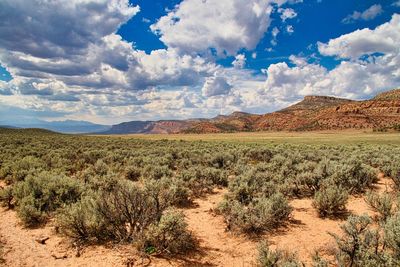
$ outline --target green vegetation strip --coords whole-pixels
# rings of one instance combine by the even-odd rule
[[[140,251],[150,254],[183,254],[196,248],[197,244],[179,208],[191,205],[193,200],[211,192],[217,187],[227,187],[227,193],[215,211],[224,217],[227,229],[235,233],[254,234],[266,234],[290,223],[293,208],[289,204],[291,199],[312,198],[314,207],[320,217],[341,218],[348,216],[346,206],[349,195],[365,195],[366,201],[377,214],[373,219],[367,216],[349,216],[347,221],[342,227],[344,235],[333,237],[337,244],[336,259],[340,266],[400,266],[400,217],[398,192],[400,187],[400,148],[398,135],[387,133],[258,133],[211,135],[92,136],[64,135],[36,129],[24,130],[13,130],[1,129],[0,134],[0,179],[6,185],[0,192],[0,201],[3,206],[16,210],[22,222],[28,227],[40,226],[54,220],[61,234],[83,244],[110,242],[122,242],[133,244]],[[268,242],[263,242],[259,248],[258,262],[260,266],[302,266],[293,252],[270,250]],[[369,191],[377,181],[377,176],[380,171],[393,180],[393,193],[381,195]],[[313,256],[316,266],[327,266],[328,262],[317,253]]]

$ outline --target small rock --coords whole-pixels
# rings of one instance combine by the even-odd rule
[[[65,254],[61,255],[57,255],[53,254],[51,256],[57,260],[62,259],[66,259],[68,256]]]
[[[50,239],[50,237],[41,237],[37,238],[34,240],[40,244],[44,244],[43,245],[47,242],[46,241]]]

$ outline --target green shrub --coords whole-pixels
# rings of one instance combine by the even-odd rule
[[[273,180],[270,174],[266,172],[258,172],[255,170],[250,170],[237,177],[230,181],[229,186],[229,193],[231,198],[235,199],[241,203],[246,205],[250,203],[254,199],[258,197],[268,197],[276,193],[278,190],[277,184]]]
[[[43,172],[35,176],[29,176],[23,181],[16,184],[13,188],[13,194],[18,214],[24,223],[29,226],[39,223],[44,222],[50,213],[65,205],[75,202],[79,199],[82,192],[82,187],[80,183],[74,179],[64,176],[58,176],[51,173]]]
[[[109,171],[109,166],[101,159],[100,159],[96,161],[96,162],[93,166],[93,168],[95,175],[100,176],[105,176]]]
[[[328,267],[329,265],[328,261],[322,257],[320,256],[318,251],[316,251],[312,256],[313,264],[312,262],[312,267]]]
[[[246,153],[246,155],[250,160],[255,161],[260,161],[267,162],[272,158],[273,154],[270,149],[266,148],[253,148]]]
[[[337,164],[331,177],[333,183],[346,189],[351,193],[361,193],[365,191],[365,189],[371,187],[372,184],[377,181],[377,171],[358,160],[351,159],[347,162],[343,164]]]
[[[214,186],[214,184],[213,180],[206,176],[202,169],[202,167],[192,167],[186,170],[183,170],[177,178],[183,181],[184,181],[185,185],[190,189],[193,195],[198,196],[199,196],[205,193],[211,192]]]
[[[96,237],[100,239],[106,239],[106,237],[100,235],[103,227],[101,224],[101,219],[95,211],[97,206],[93,197],[85,197],[79,201],[68,206],[60,210],[56,217],[57,225],[61,233],[76,240],[85,240]]]
[[[338,215],[342,213],[346,210],[346,205],[348,198],[348,193],[342,188],[332,185],[327,187],[316,192],[313,202],[313,207],[315,207],[321,217],[333,216]]]
[[[138,181],[141,176],[141,169],[135,166],[129,166],[125,168],[125,178],[131,181]]]
[[[171,177],[172,175],[172,171],[167,167],[169,166],[149,165],[145,167],[142,173],[145,179],[152,179],[157,180],[162,178],[163,177]]]
[[[234,160],[234,156],[229,153],[219,152],[214,155],[213,155],[209,161],[209,163],[212,167],[219,168],[219,169],[226,168],[232,164]]]
[[[180,206],[185,205],[190,203],[190,191],[183,181],[179,179],[174,178],[172,179],[168,179],[168,183],[169,187],[168,186],[168,191],[170,202],[170,204]]]
[[[119,182],[110,192],[103,192],[82,198],[79,202],[67,206],[58,213],[56,221],[61,233],[76,240],[89,241],[87,240],[102,241],[108,240],[133,242],[144,248],[146,252],[155,252],[163,254],[180,254],[192,249],[195,245],[194,239],[188,231],[183,214],[170,210],[165,210],[170,206],[162,199],[164,187],[160,186],[160,180],[156,180],[158,184],[150,183],[143,189],[129,182]]]
[[[378,216],[379,221],[383,221],[384,222],[393,214],[394,208],[394,204],[392,198],[388,193],[384,193],[381,195],[379,195],[370,191],[369,193],[368,191],[365,197],[365,200],[370,207],[379,214],[379,218]]]
[[[28,175],[35,175],[40,172],[44,170],[45,170],[45,163],[38,158],[36,157],[31,156],[28,156],[24,157],[20,160],[15,162],[11,167],[12,173],[12,178],[13,182],[23,181]]]
[[[151,225],[159,221],[164,210],[170,206],[168,193],[160,180],[151,180],[143,189],[129,181],[118,181],[111,187],[106,190],[101,190],[96,193],[91,195],[91,199],[85,198],[74,205],[70,205],[62,211],[58,221],[64,233],[73,238],[84,239],[93,238],[99,240],[133,241],[139,239],[145,230]]]
[[[380,250],[381,245],[379,241],[380,239],[379,231],[369,229],[372,221],[366,214],[361,216],[350,216],[345,224],[341,226],[343,233],[344,234],[340,237],[334,234],[330,234],[335,238],[338,248],[337,258],[340,267],[341,266],[395,266],[391,264],[392,260],[391,257]]]
[[[248,205],[244,205],[236,200],[226,200],[221,203],[218,209],[224,216],[228,229],[237,230],[245,232],[253,232],[268,231],[278,227],[285,223],[288,220],[292,210],[287,201],[282,194],[275,194],[268,198],[258,198],[253,200]]]
[[[110,236],[115,240],[126,240],[128,241],[134,239],[136,234],[142,232],[151,224],[160,218],[164,208],[167,208],[162,203],[158,205],[153,196],[151,196],[141,188],[128,182],[120,182],[114,187],[112,191],[100,193],[95,206],[98,217],[106,227],[103,232],[106,236]]]
[[[178,254],[182,254],[193,249],[195,247],[195,243],[194,239],[190,233],[187,228],[187,224],[184,219],[184,215],[179,212],[171,210],[167,210],[161,217],[160,221],[150,226],[146,233],[146,237],[145,248],[148,252],[148,248],[154,248],[156,253]]]
[[[13,208],[13,199],[14,199],[12,186],[8,186],[8,187],[0,189],[0,200],[1,204],[9,209]]]
[[[396,190],[399,190],[400,188],[400,166],[398,164],[394,165],[394,163],[391,167],[390,174],[391,179],[392,179]]]
[[[276,267],[280,266],[291,267],[298,267],[305,266],[297,259],[297,255],[292,252],[281,250],[270,250],[267,242],[259,242],[258,248],[257,265],[261,267]]]
[[[396,213],[396,214],[388,219],[387,222],[384,227],[385,237],[385,241],[389,247],[393,250],[396,259],[400,261],[400,213]]]

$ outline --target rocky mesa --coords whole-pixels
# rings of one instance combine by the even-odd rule
[[[242,112],[235,112],[229,115],[220,115],[214,118],[208,119],[173,120],[151,121],[133,121],[116,125],[102,134],[127,134],[138,133],[151,134],[190,133],[216,133],[233,132],[256,131],[302,131],[325,130],[364,129],[385,130],[399,127],[400,123],[400,89],[396,89],[379,94],[370,100],[358,101],[328,96],[307,96],[300,102],[278,111],[261,115],[253,114]]]

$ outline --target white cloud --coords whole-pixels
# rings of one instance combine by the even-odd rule
[[[139,8],[130,6],[127,0],[114,0],[110,1],[96,0],[76,0],[55,5],[55,2],[35,2],[42,12],[39,17],[36,9],[30,6],[33,1],[26,5],[8,1],[0,3],[0,7],[5,7],[8,11],[0,14],[0,21],[13,21],[12,14],[23,13],[35,25],[35,35],[29,32],[30,26],[22,27],[18,24],[14,30],[25,38],[16,42],[17,46],[9,47],[8,44],[14,42],[14,34],[7,35],[11,27],[0,27],[0,61],[15,78],[5,86],[1,93],[3,95],[11,93],[26,95],[36,95],[56,101],[68,100],[65,96],[68,92],[73,100],[81,99],[83,94],[106,95],[109,100],[109,92],[121,89],[131,91],[145,90],[151,87],[160,86],[175,86],[196,85],[202,82],[204,77],[210,76],[219,68],[213,63],[207,61],[199,56],[178,55],[175,50],[167,49],[156,50],[148,54],[134,48],[132,43],[124,41],[121,36],[115,33],[121,25],[138,12]],[[70,40],[65,42],[55,43],[51,39],[58,39],[63,34],[70,34],[79,40],[74,43]],[[62,24],[54,22],[48,24],[58,13],[62,14]],[[50,89],[49,85],[55,81],[64,86]],[[39,90],[32,82],[48,85]]]
[[[400,21],[400,15],[394,15],[390,22],[383,24],[372,30],[366,29],[353,32],[331,40],[326,44],[319,43],[319,50],[321,54],[334,56],[345,59],[338,66],[331,70],[315,63],[308,63],[305,58],[291,56],[290,59],[295,66],[291,67],[284,63],[271,64],[266,71],[267,79],[263,87],[266,95],[285,101],[292,101],[308,94],[314,94],[329,95],[359,99],[368,98],[381,91],[396,88],[400,85],[400,48],[395,45],[399,43]]]
[[[291,8],[279,8],[277,12],[281,14],[280,17],[284,23],[287,19],[292,19],[296,17],[297,15],[297,13]]]
[[[138,12],[140,8],[129,5],[128,0],[75,0],[61,3],[52,1],[34,0],[22,6],[22,0],[0,2],[0,10],[8,10],[0,14],[0,24],[5,21],[15,21],[15,37],[7,27],[0,27],[0,60],[14,78],[9,82],[0,81],[0,106],[11,105],[36,111],[47,116],[65,116],[72,119],[87,119],[99,122],[115,123],[115,117],[119,120],[198,117],[209,117],[219,113],[227,113],[238,110],[253,112],[265,112],[282,107],[308,94],[324,94],[359,98],[370,96],[378,91],[399,86],[399,48],[395,45],[400,43],[399,15],[395,15],[391,21],[372,30],[366,29],[347,34],[318,45],[321,54],[346,59],[331,71],[316,63],[310,63],[306,58],[290,56],[293,66],[283,62],[271,65],[264,71],[267,76],[244,69],[246,58],[244,54],[237,54],[241,48],[252,49],[268,29],[270,22],[271,3],[281,4],[300,2],[281,0],[274,1],[266,0],[234,1],[222,0],[184,0],[152,27],[160,27],[161,37],[169,47],[147,53],[136,48],[117,34],[118,28]],[[232,67],[227,68],[216,64],[213,58],[202,57],[197,54],[207,54],[208,48],[214,48],[218,53],[236,55]],[[276,45],[279,29],[275,27],[272,31],[272,44]],[[65,42],[56,42],[57,37],[65,35],[75,37]],[[281,29],[290,33],[289,25],[284,25]],[[33,5],[42,7],[40,15]],[[62,21],[55,20],[52,16],[62,16]],[[14,20],[14,14],[24,14]],[[18,19],[28,19],[17,25]],[[257,57],[256,52],[251,51],[253,59]],[[13,39],[19,36],[20,44]],[[205,5],[207,9],[195,8]]]
[[[225,77],[218,76],[214,76],[212,77],[208,77],[205,82],[203,86],[202,91],[203,96],[207,97],[211,97],[216,96],[225,95],[229,94],[232,88],[232,87],[227,81]]]
[[[250,0],[246,1],[238,0],[184,0],[165,16],[160,18],[157,22],[151,26],[152,31],[156,33],[160,36],[160,40],[165,43],[168,47],[176,49],[181,53],[191,54],[196,53],[207,53],[210,48],[215,49],[220,56],[226,53],[229,55],[235,55],[237,51],[243,48],[250,50],[254,49],[267,30],[271,22],[270,15],[273,10],[271,3],[283,4],[287,0]]]
[[[331,40],[326,44],[322,43],[318,43],[318,48],[320,53],[325,56],[337,56],[341,58],[347,58],[356,59],[365,54],[382,53],[399,53],[400,35],[400,15],[395,14],[390,21],[379,26],[373,30],[367,28],[350,33]]]
[[[280,30],[276,27],[275,26],[272,30],[271,35],[272,33],[272,38],[270,42],[272,46],[276,46],[277,44],[277,37],[280,32]]]
[[[121,36],[116,33],[119,27],[138,12],[140,8],[129,5],[128,0],[75,0],[61,3],[35,0],[25,4],[9,0],[0,2],[0,9],[8,12],[0,12],[0,26],[2,22],[14,21],[14,14],[21,14],[30,21],[24,25],[15,23],[15,27],[0,27],[0,62],[6,67],[14,78],[9,82],[1,82],[0,101],[30,109],[37,110],[52,110],[61,116],[75,112],[85,118],[108,117],[119,116],[123,118],[133,115],[137,116],[142,112],[148,116],[156,110],[148,110],[149,101],[157,101],[140,98],[141,92],[163,87],[178,91],[187,86],[200,90],[205,78],[213,75],[222,67],[197,55],[178,54],[175,49],[165,49],[155,50],[149,53],[136,49],[133,44],[123,40]],[[58,41],[64,35],[73,35],[76,41]],[[186,97],[179,100],[188,107],[193,100]],[[9,34],[12,28],[21,39],[16,43],[14,34]],[[36,26],[31,30],[30,22]],[[174,104],[164,106],[170,109]],[[66,112],[59,112],[64,108]],[[196,93],[201,97],[201,92]],[[58,43],[52,40],[57,39]]]
[[[294,29],[292,25],[287,25],[286,29],[287,33],[291,34],[294,33]]]
[[[236,55],[235,59],[232,63],[232,65],[236,68],[237,68],[241,69],[245,67],[246,61],[246,56],[243,54],[240,54]]]
[[[112,33],[139,11],[139,7],[131,6],[127,0],[112,0],[108,1],[98,0],[76,0],[64,1],[62,4],[57,1],[49,1],[33,0],[29,1],[19,0],[4,0],[0,2],[0,8],[3,12],[0,13],[0,47],[9,51],[19,52],[41,58],[53,58],[81,54],[83,50],[87,49],[89,44],[94,43],[102,37]]]
[[[374,4],[363,12],[355,11],[354,10],[353,14],[349,15],[341,21],[343,22],[341,23],[349,24],[347,23],[352,23],[358,20],[362,20],[366,21],[374,19],[374,18],[383,13],[383,11],[382,6],[378,4]]]

